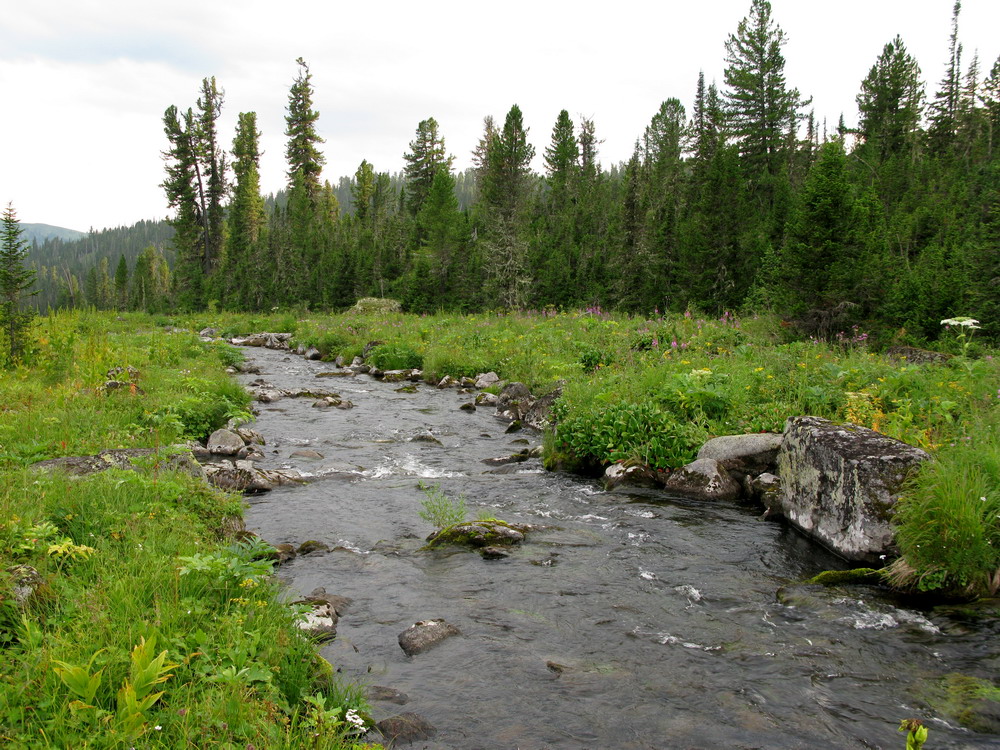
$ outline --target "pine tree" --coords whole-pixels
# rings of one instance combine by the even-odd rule
[[[952,15],[952,28],[949,40],[949,54],[945,74],[930,106],[928,138],[932,152],[938,155],[942,155],[952,148],[958,125],[961,96],[961,60],[963,49],[958,39],[958,22],[961,9],[961,0],[955,0]]]
[[[197,165],[201,172],[200,182],[205,183],[201,197],[204,239],[203,267],[206,277],[212,277],[221,258],[224,242],[225,216],[223,203],[228,191],[226,155],[219,144],[216,124],[220,116],[225,94],[219,89],[214,77],[202,79],[202,96],[196,101],[199,112],[197,123]]]
[[[125,256],[122,255],[116,268],[114,279],[114,305],[116,309],[126,309],[128,302],[129,269]]]
[[[316,124],[320,114],[312,108],[313,89],[308,66],[300,56],[296,62],[299,67],[299,71],[290,90],[287,109],[285,134],[289,139],[286,148],[287,172],[290,188],[295,186],[296,175],[300,175],[302,188],[313,198],[319,195],[321,174],[325,158],[318,148],[324,141],[318,134]]]
[[[762,208],[769,213],[774,210],[785,188],[779,183],[784,177],[789,156],[789,133],[795,131],[800,118],[799,110],[804,104],[797,89],[787,87],[784,73],[785,61],[781,49],[786,42],[785,34],[771,19],[771,4],[766,0],[752,0],[750,12],[726,42],[725,97],[731,135],[738,143],[746,176],[758,196]]]
[[[163,120],[165,132],[171,147],[165,154],[167,178],[161,185],[166,192],[168,203],[176,212],[170,223],[175,230],[172,242],[176,255],[174,280],[176,285],[176,301],[181,310],[197,310],[204,304],[204,233],[203,192],[198,163],[198,152],[194,114],[190,108],[182,114],[172,104],[165,112]],[[88,299],[93,304],[94,298],[90,292],[88,275]]]
[[[454,158],[447,155],[444,139],[440,134],[437,121],[432,117],[418,123],[415,140],[409,143],[410,151],[404,154],[405,165],[404,172],[406,179],[405,198],[407,208],[413,216],[420,212],[440,167],[450,170]]]
[[[901,38],[897,36],[887,44],[861,85],[861,91],[856,98],[860,115],[859,134],[864,140],[866,152],[877,165],[894,156],[910,152],[916,147],[923,108],[923,86],[919,64],[907,51]]]
[[[260,193],[259,159],[259,134],[256,124],[256,112],[240,113],[232,150],[235,185],[229,211],[223,285],[225,300],[228,306],[243,310],[262,310],[267,296],[266,286],[277,271],[273,266],[273,260],[266,252],[266,218],[265,205]]]
[[[485,261],[487,266],[493,302],[506,309],[518,309],[524,305],[530,280],[527,258],[527,210],[532,188],[530,165],[535,153],[534,147],[527,142],[527,133],[520,108],[515,103],[508,112],[503,128],[491,140],[484,140],[485,162],[482,185],[482,198],[486,212],[486,232],[487,236]]]
[[[22,309],[22,298],[38,293],[30,290],[35,281],[36,272],[25,265],[28,243],[21,239],[23,231],[17,218],[13,204],[9,203],[3,212],[0,233],[0,328],[5,334],[9,363],[15,363],[20,360],[27,346],[28,334],[34,314],[32,309]]]

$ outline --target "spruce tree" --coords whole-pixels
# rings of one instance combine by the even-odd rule
[[[482,197],[486,212],[486,254],[484,259],[488,271],[492,302],[507,309],[520,309],[526,300],[530,278],[527,260],[527,210],[532,190],[530,165],[535,153],[534,147],[527,141],[527,133],[520,108],[515,103],[508,112],[503,128],[490,140],[485,142],[485,168],[482,187]]]
[[[9,363],[16,363],[21,359],[28,342],[28,333],[34,313],[32,309],[22,309],[22,298],[38,293],[30,290],[35,281],[36,272],[25,265],[28,243],[21,239],[23,231],[17,218],[13,204],[9,203],[3,212],[0,233],[0,328],[5,334]]]
[[[857,98],[859,113],[859,135],[864,139],[864,151],[877,166],[894,156],[910,152],[916,147],[923,108],[923,86],[919,64],[907,51],[901,38],[897,36],[887,44],[863,82]]]
[[[421,121],[418,125],[415,139],[409,143],[410,151],[404,154],[405,167],[404,172],[406,179],[405,195],[406,205],[412,215],[418,214],[431,189],[432,184],[441,166],[450,170],[453,158],[447,154],[444,139],[440,134],[437,121],[432,117]]]
[[[189,311],[201,308],[204,303],[205,272],[204,267],[204,236],[203,188],[198,165],[198,147],[194,112],[190,109],[181,114],[176,106],[172,105],[165,111],[163,122],[170,149],[163,153],[166,164],[167,177],[161,185],[165,191],[169,206],[177,212],[170,222],[174,229],[172,243],[176,252],[175,270],[176,300],[180,309]],[[88,299],[94,303],[89,287],[90,278],[88,274]]]
[[[259,161],[260,157],[256,112],[240,113],[232,150],[235,184],[229,210],[223,284],[224,300],[228,307],[243,310],[262,310],[268,295],[267,287],[277,271],[273,266],[273,260],[265,251],[266,214],[264,201],[260,193]]]
[[[785,33],[772,20],[770,3],[766,0],[752,0],[749,15],[740,22],[736,33],[726,41],[725,98],[731,136],[738,143],[746,177],[759,196],[761,207],[768,212],[773,210],[783,188],[777,183],[783,178],[790,153],[788,135],[797,127],[803,102],[797,89],[787,87],[784,70],[785,62],[781,49],[786,42]]]

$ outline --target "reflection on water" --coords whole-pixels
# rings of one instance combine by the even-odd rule
[[[335,550],[296,559],[281,569],[281,576],[303,593],[320,586],[354,601],[323,655],[351,678],[400,690],[411,698],[406,707],[376,702],[377,719],[407,710],[422,714],[440,730],[427,748],[899,748],[898,720],[916,715],[932,718],[929,749],[1000,747],[1000,737],[971,733],[931,715],[921,701],[930,680],[955,671],[991,678],[998,672],[998,628],[992,620],[968,623],[914,610],[873,588],[823,589],[798,582],[842,563],[785,526],[759,520],[757,509],[683,501],[654,491],[605,493],[594,481],[544,472],[537,459],[496,474],[482,461],[520,451],[489,410],[459,411],[469,397],[423,385],[412,395],[361,376],[337,385],[354,410],[314,410],[308,398],[261,405],[257,428],[268,439],[266,467],[290,464],[312,476],[312,482],[252,498],[247,524],[272,543],[322,540]],[[463,495],[471,516],[493,515],[537,527],[508,559],[487,561],[472,553],[419,549],[431,526],[420,519],[421,483],[436,484],[453,499]],[[246,350],[270,382],[281,388],[307,387],[330,366],[267,350]],[[395,639],[418,619],[445,618],[463,633],[416,657],[405,657]],[[291,455],[305,444],[323,458],[303,459]],[[418,442],[411,438],[429,434],[439,442]],[[521,432],[535,446],[540,437]]]

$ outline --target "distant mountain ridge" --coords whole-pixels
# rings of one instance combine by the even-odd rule
[[[40,223],[20,223],[20,227],[24,230],[23,238],[28,241],[34,243],[39,243],[49,239],[60,239],[66,241],[70,241],[80,239],[87,236],[88,233],[76,230]]]

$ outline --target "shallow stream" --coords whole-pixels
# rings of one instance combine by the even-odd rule
[[[1000,623],[943,610],[920,611],[869,587],[823,589],[799,584],[804,578],[845,564],[782,524],[759,520],[758,508],[691,502],[656,491],[604,492],[596,481],[544,471],[538,460],[490,468],[481,460],[510,454],[541,441],[537,432],[508,433],[491,409],[458,410],[473,397],[422,385],[411,395],[367,376],[316,378],[332,365],[266,349],[243,349],[261,376],[278,388],[311,387],[333,390],[356,405],[350,410],[313,408],[309,397],[261,404],[256,428],[267,438],[265,468],[292,467],[312,476],[310,483],[251,497],[246,525],[271,543],[321,540],[334,550],[299,557],[280,568],[281,577],[303,594],[318,586],[354,601],[322,654],[349,679],[406,693],[407,705],[373,702],[375,719],[413,710],[438,728],[434,739],[414,744],[422,748],[567,748],[769,748],[904,748],[906,739],[895,731],[901,718],[929,718],[928,749],[1000,747],[1000,736],[971,733],[945,718],[929,716],[920,698],[939,677],[954,672],[994,679],[1000,666]],[[481,513],[541,527],[506,559],[487,561],[474,552],[419,550],[432,526],[418,516],[424,496],[417,483],[436,484],[452,499],[464,494],[471,518]],[[416,621],[443,617],[463,633],[413,658],[402,653],[396,636]],[[316,451],[322,458],[292,457],[301,449]],[[411,440],[429,432],[442,444]]]

